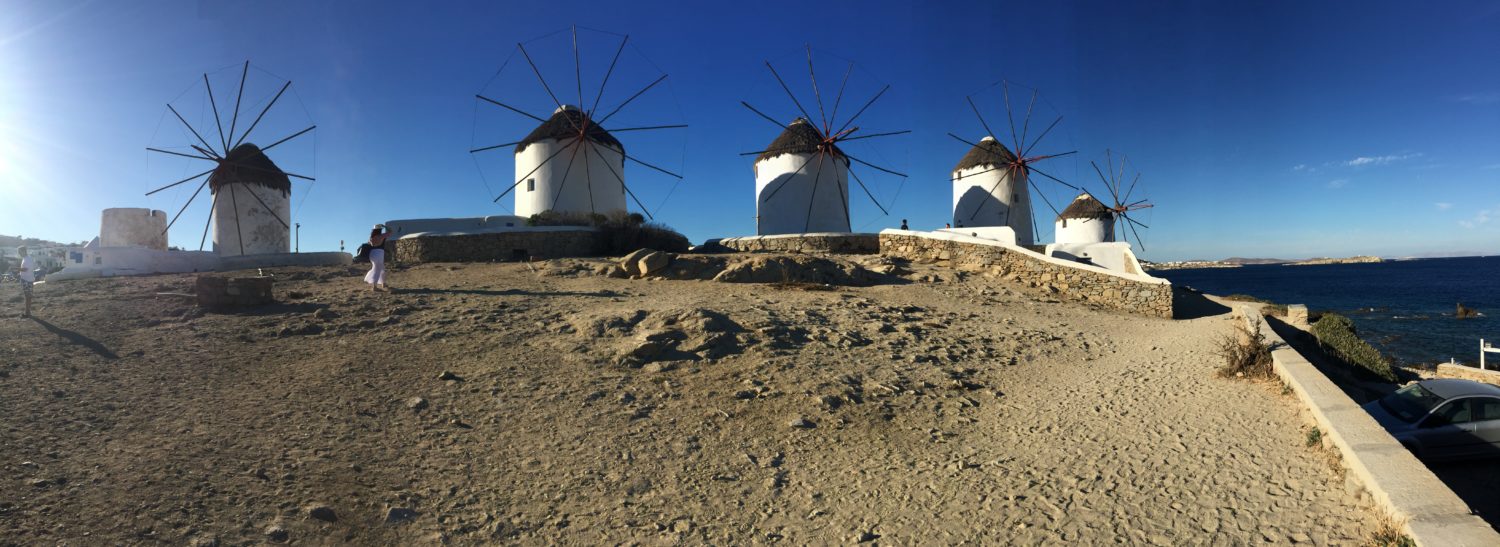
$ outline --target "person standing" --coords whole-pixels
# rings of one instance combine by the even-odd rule
[[[902,219],[900,227],[901,230],[908,230],[908,224],[907,219]]]
[[[35,280],[34,263],[29,256],[28,249],[24,245],[17,248],[17,253],[21,260],[18,273],[24,299],[24,309],[22,317],[27,318],[31,317],[32,297],[33,287]]]
[[[376,224],[373,228],[368,242],[370,246],[369,257],[371,264],[371,269],[363,279],[371,285],[371,291],[386,290],[386,275],[384,261],[384,251],[383,247],[389,234],[383,224]]]

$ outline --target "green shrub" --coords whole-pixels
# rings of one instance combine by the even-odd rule
[[[1334,313],[1325,313],[1311,328],[1311,332],[1317,339],[1324,352],[1388,382],[1395,382],[1397,378],[1389,360],[1373,347],[1358,337],[1354,324],[1347,317]]]
[[[1322,432],[1316,427],[1312,427],[1306,434],[1305,445],[1308,447],[1313,447],[1321,444],[1322,438]]]

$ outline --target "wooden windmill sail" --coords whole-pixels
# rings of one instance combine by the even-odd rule
[[[1035,190],[1054,213],[1058,212],[1030,176],[1036,174],[1073,189],[1079,188],[1040,169],[1037,164],[1043,161],[1076,153],[1072,151],[1050,154],[1032,154],[1036,147],[1063,119],[1059,116],[1033,139],[1029,141],[1031,119],[1038,95],[1034,89],[1019,131],[1009,99],[1009,82],[1001,82],[1010,135],[999,135],[992,130],[971,95],[965,99],[987,135],[975,142],[948,132],[949,136],[969,146],[969,150],[952,170],[953,196],[953,221],[956,226],[972,227],[1005,226],[1015,230],[1017,243],[1026,245],[1035,243],[1035,229],[1030,190]]]
[[[239,87],[227,125],[221,114],[207,72],[203,76],[204,87],[214,117],[217,139],[211,141],[186,120],[171,103],[166,104],[168,109],[196,140],[183,149],[192,149],[192,153],[152,147],[146,149],[152,152],[213,162],[213,168],[146,193],[151,195],[207,176],[168,224],[164,233],[178,220],[205,187],[211,189],[211,210],[200,244],[201,251],[212,227],[214,236],[214,250],[224,256],[290,252],[290,206],[291,178],[314,181],[314,177],[284,172],[265,152],[315,130],[313,125],[277,140],[266,146],[258,146],[248,141],[251,134],[292,85],[288,80],[240,134],[240,114],[250,63],[246,60],[239,79]]]
[[[756,156],[757,233],[761,235],[818,232],[849,232],[851,226],[848,180],[851,176],[873,203],[885,214],[889,214],[887,208],[878,201],[855,169],[855,164],[903,178],[907,175],[869,162],[849,154],[840,144],[859,140],[905,134],[910,130],[860,133],[862,128],[853,124],[891,87],[885,85],[852,115],[840,122],[838,115],[845,89],[854,66],[850,63],[830,107],[826,107],[817,80],[812,49],[807,45],[807,66],[818,117],[812,116],[769,60],[764,64],[801,115],[786,124],[741,100],[742,105],[783,130],[765,149],[741,154]]]
[[[1116,172],[1111,151],[1106,150],[1106,167],[1108,171],[1102,171],[1096,161],[1090,162],[1099,177],[1108,190],[1110,203],[1102,203],[1109,212],[1112,225],[1110,232],[1112,236],[1117,236],[1129,242],[1132,235],[1135,244],[1140,246],[1142,252],[1146,251],[1145,245],[1136,228],[1149,229],[1147,225],[1130,217],[1131,212],[1154,208],[1148,199],[1131,200],[1142,175],[1137,171],[1131,179],[1130,185],[1122,190],[1127,174],[1128,157],[1123,156],[1119,161],[1119,168]]]
[[[546,79],[525,43],[518,43],[516,48],[535,80],[550,102],[548,108],[556,108],[545,118],[531,112],[507,95],[521,95],[520,90],[510,89],[495,96],[476,94],[477,100],[540,123],[519,141],[471,148],[471,155],[510,148],[514,155],[514,181],[492,200],[496,202],[515,191],[515,214],[528,217],[546,212],[600,214],[627,210],[627,196],[648,218],[653,215],[626,183],[626,162],[632,162],[681,181],[682,175],[645,161],[628,152],[626,146],[616,137],[617,133],[687,128],[686,124],[646,125],[606,129],[606,123],[633,102],[667,79],[664,73],[608,110],[601,108],[609,83],[629,39],[629,35],[623,35],[592,99],[586,96],[577,27],[570,27],[575,85],[576,97],[576,102],[565,102]]]

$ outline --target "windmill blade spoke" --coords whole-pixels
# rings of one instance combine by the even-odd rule
[[[1127,190],[1127,191],[1124,197],[1121,201],[1128,202],[1129,198],[1133,191],[1142,174],[1138,173]]]
[[[974,220],[985,205],[995,200],[987,199],[982,201],[978,207],[976,207],[968,220]],[[1001,182],[1004,182],[1005,178],[1002,177],[997,179],[988,192],[988,196],[993,196],[995,191]]]
[[[954,139],[959,141],[972,147],[978,147],[979,145],[966,140],[950,132],[946,134]]]
[[[1038,92],[1033,88],[1033,93],[1028,106],[1026,116],[1023,122],[1023,127],[1019,142],[1022,147],[1024,147],[1029,127],[1029,122]]]
[[[469,150],[470,153],[474,153],[512,146],[519,144],[525,141],[517,141],[515,142],[505,143],[479,148]]]
[[[237,119],[243,95],[244,87],[248,72],[249,61],[247,60],[244,64],[242,71],[242,75],[236,100],[234,112],[232,118],[230,130],[228,136],[230,140],[234,138],[237,123]]]
[[[966,96],[966,100],[971,107],[971,109],[979,120],[987,135],[992,137],[996,135],[988,125],[986,120],[985,120],[974,102],[970,96]]]
[[[1007,116],[1011,131],[1012,139],[1015,145],[1015,149],[1022,149],[1019,141],[1017,141],[1018,135],[1015,130],[1011,106],[1009,101],[1008,86],[1008,82],[1002,81],[1002,86]]]
[[[231,201],[235,215],[236,233],[238,240],[241,254],[244,254],[243,233],[240,222],[239,211],[237,204],[237,198],[236,185],[231,184],[229,187],[231,195]]]
[[[618,106],[611,112],[603,118],[595,122],[594,125],[601,125],[611,117],[621,111],[625,106],[668,77],[667,73],[663,75],[633,95]]]
[[[1038,137],[1038,138],[1029,145],[1024,152],[1019,154],[1022,156],[1028,155],[1031,150],[1035,148],[1041,141],[1064,117],[1060,116],[1052,122]]]
[[[578,108],[581,110],[585,108],[581,78],[581,62],[578,44],[577,27],[575,24],[572,28],[572,44],[575,61],[575,77],[577,85],[578,99]]]
[[[217,194],[213,193],[211,201],[210,212],[205,222],[205,227],[201,238],[200,239],[200,246],[199,251],[202,251],[206,242],[206,238],[214,216],[214,210],[216,206],[217,198]]]
[[[273,209],[260,198],[254,190],[247,188],[247,192],[259,202],[273,218],[277,220],[284,228],[290,229],[289,224],[273,211]]]
[[[244,142],[253,130],[292,83],[288,80],[279,91],[265,107],[243,134],[234,143],[235,147]]]
[[[1014,169],[1014,164],[1004,164],[1006,165],[994,167],[974,173],[966,175],[961,174],[957,177],[960,181],[965,178],[976,176],[1002,169]]]
[[[602,100],[602,96],[606,86],[629,38],[629,35],[625,35],[620,44],[599,87],[593,107],[588,110],[589,118],[593,119],[593,113],[596,112],[599,105]]]
[[[1046,205],[1053,211],[1054,217],[1060,216],[1060,212],[1050,201],[1050,200],[1031,179],[1027,176],[1027,182],[1033,189],[1043,200]]]
[[[244,164],[235,162],[229,162],[225,161],[220,164],[237,168],[245,169],[267,173],[287,176],[292,178],[296,178],[310,181],[314,181],[314,178],[298,174],[277,170],[268,169]]]
[[[1135,221],[1126,217],[1126,220],[1131,223],[1126,225],[1130,227],[1131,232],[1135,237],[1136,241],[1141,247],[1141,251],[1144,252],[1147,250],[1145,245],[1143,241],[1140,237],[1134,226]]]
[[[887,84],[849,119],[839,129],[836,133],[842,132],[853,124],[857,119],[864,112],[890,88],[890,84]]]
[[[782,180],[780,184],[765,197],[767,202],[771,199],[804,169],[811,161],[815,157],[820,157],[824,152],[820,147],[813,156],[809,156],[797,169],[793,171],[791,175]]]
[[[209,180],[204,180],[184,205],[163,230],[163,234],[166,234],[175,223],[201,192],[202,189],[207,186]]]
[[[1116,196],[1118,197],[1119,193],[1118,192],[1120,188],[1124,183],[1124,173],[1126,165],[1125,164],[1128,158],[1122,154],[1122,159],[1118,175],[1115,179],[1116,188]]]
[[[616,178],[625,190],[627,194],[650,220],[655,220],[651,213],[629,188],[619,173],[615,169],[610,162],[603,162],[609,170]]]
[[[835,184],[835,187],[839,190],[840,200],[845,216],[846,224],[845,222],[846,229],[852,229],[852,217],[850,213],[849,202],[849,196],[847,190],[847,182],[843,185]],[[848,171],[851,173],[854,171],[850,170]],[[878,201],[876,204],[879,207]]]
[[[661,129],[668,129],[685,128],[690,127],[686,124],[680,124],[676,125],[648,126],[642,127],[620,128],[608,130],[612,133],[615,133],[633,131],[656,130]]]
[[[836,97],[829,119],[829,123],[837,123],[836,118],[840,103],[846,87],[849,77],[852,72],[853,62],[850,62],[845,74],[842,80],[839,91]]]
[[[1089,160],[1091,165],[1098,175],[1103,183],[1108,187],[1109,182],[1095,161]]]
[[[911,133],[911,130],[903,130],[901,131],[897,131],[864,135],[839,139],[840,142],[845,142],[864,139],[896,135]]]
[[[212,146],[180,115],[169,102],[167,105],[169,109],[185,127],[187,127],[198,140],[206,147],[210,150],[210,155],[217,157],[221,157],[216,153],[212,152]]]
[[[769,61],[765,61],[764,63],[787,94],[794,104],[802,114],[804,118],[810,122],[814,121],[803,107],[784,81],[779,75]]]
[[[264,152],[278,145],[315,129],[316,125],[310,127],[284,138],[275,142],[270,145],[261,148],[261,152]]]
[[[1111,197],[1117,200],[1118,194],[1115,188],[1115,181],[1114,179],[1115,173],[1112,160],[1112,151],[1106,148],[1106,155],[1109,179],[1105,182],[1109,187],[1112,196]]]
[[[1027,166],[1028,172],[1035,172],[1066,186],[1075,190],[1081,190],[1079,187],[1075,186],[1031,166]]]
[[[810,44],[806,44],[809,71],[811,81],[822,120],[822,127],[825,134],[829,131],[829,120],[825,111],[820,92],[816,79],[811,48]]]
[[[1026,159],[1028,163],[1032,163],[1044,160],[1076,154],[1077,150],[1050,155],[1034,156]]]
[[[551,205],[549,210],[556,210],[557,203],[560,199],[561,194],[568,181],[571,170],[575,163],[579,151],[585,148],[586,144],[584,139],[580,137],[575,137],[571,146],[572,151],[563,175],[561,184],[559,184]]]
[[[872,168],[881,171],[905,178],[907,175],[902,173],[878,166],[852,156],[845,153],[844,156],[851,160]]]
[[[217,130],[219,134],[221,144],[226,152],[228,151],[228,144],[225,138],[221,120],[216,106],[216,102],[207,74],[203,73],[203,78],[212,110],[215,119]]]
[[[214,158],[200,155],[196,155],[148,147],[145,150],[166,154],[190,158],[212,161],[219,161]]]
[[[822,169],[826,156],[819,154],[819,162],[812,189],[808,202],[808,208],[805,216],[804,233],[810,230],[811,215],[815,201],[816,193],[821,179]],[[847,202],[844,203],[846,217],[848,216],[847,209]]]
[[[492,203],[496,203],[522,182],[539,170],[553,159],[564,151],[568,150],[568,147],[562,147],[541,162],[529,172],[521,177],[498,196],[492,200]]]
[[[1122,215],[1123,218],[1128,222],[1146,229],[1151,228],[1143,223],[1142,223],[1131,218],[1127,215]]]
[[[1143,209],[1155,207],[1153,206],[1155,205],[1147,203],[1148,199],[1143,199],[1126,206],[1135,209]]]
[[[562,109],[562,104],[557,98],[547,83],[522,43],[516,45],[521,52],[546,92],[554,102],[558,109]]]
[[[538,116],[529,113],[487,97],[477,94],[474,96],[479,99],[501,107],[522,115],[533,119],[539,122],[545,123],[547,120]]]
[[[683,176],[643,161],[630,155],[621,153],[625,158],[647,167],[674,177],[678,179],[683,179]]]
[[[780,122],[750,105],[746,101],[741,101],[741,104],[753,112],[759,115],[763,118],[783,129],[788,129],[787,125]]]
[[[887,208],[880,204],[873,194],[862,181],[855,170],[851,169],[847,171],[854,177],[856,181],[866,194],[872,201],[882,212],[884,215],[889,216]]]
[[[162,191],[196,179],[212,173],[215,169],[209,169],[209,170],[175,182],[148,192],[144,195],[149,196]]]

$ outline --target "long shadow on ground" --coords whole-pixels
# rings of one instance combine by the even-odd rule
[[[106,359],[113,360],[119,358],[114,352],[99,342],[80,333],[59,327],[39,318],[32,316],[33,321],[47,330],[73,344],[81,346],[93,352]]]

